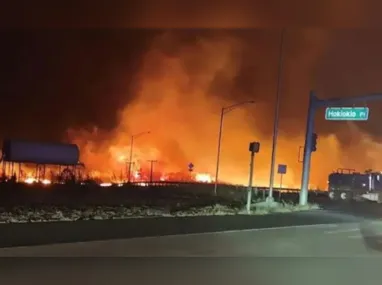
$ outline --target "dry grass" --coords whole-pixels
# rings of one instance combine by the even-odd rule
[[[256,203],[252,204],[251,208],[251,212],[254,214],[258,213],[262,214],[267,213],[265,214],[280,213],[288,213],[301,211],[316,210],[320,209],[319,205],[315,204],[308,204],[304,206],[299,206],[301,205],[286,202],[276,203],[271,204],[273,205],[268,205],[261,201],[261,203]]]
[[[180,210],[174,210],[162,208],[134,207],[127,207],[123,206],[113,207],[104,207],[100,206],[94,207],[87,207],[72,209],[65,207],[60,207],[48,206],[35,208],[21,207],[16,207],[10,210],[0,210],[0,223],[15,223],[38,222],[61,221],[94,220],[123,219],[134,218],[157,217],[178,217],[201,216],[213,216],[236,215],[248,215],[247,211],[242,207],[226,206],[218,204],[209,206],[192,208]],[[278,203],[272,206],[260,205],[256,203],[252,205],[250,215],[265,215],[275,213],[289,213],[293,212],[319,209],[319,205],[311,204],[305,206],[301,206],[288,203]]]

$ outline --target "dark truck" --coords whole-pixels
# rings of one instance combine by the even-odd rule
[[[341,200],[345,201],[358,200],[356,201],[364,200],[368,200],[377,202],[382,204],[382,173],[380,172],[365,171],[365,173],[356,172],[352,169],[338,169],[337,171],[330,174],[328,180],[328,195],[331,200]]]

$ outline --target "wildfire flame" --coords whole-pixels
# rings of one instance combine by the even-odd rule
[[[195,176],[195,180],[198,182],[208,183],[212,183],[213,180],[210,174],[202,173],[197,173]]]
[[[91,130],[69,130],[69,138],[81,148],[81,160],[103,180],[127,180],[127,159],[130,153],[130,136],[147,130],[152,132],[135,139],[133,148],[132,180],[137,181],[148,181],[151,172],[149,160],[157,160],[153,167],[153,180],[194,180],[212,183],[216,165],[216,153],[221,107],[231,105],[243,99],[255,99],[255,105],[238,107],[224,117],[219,178],[220,182],[248,184],[249,159],[248,142],[255,140],[261,142],[261,150],[255,157],[254,185],[269,186],[271,147],[271,133],[273,121],[273,101],[264,99],[261,95],[273,98],[277,79],[277,52],[273,50],[257,50],[250,40],[222,33],[216,35],[195,37],[185,42],[173,33],[164,33],[153,40],[133,80],[125,80],[126,89],[122,93],[131,95],[132,99],[120,108],[119,122],[112,132],[95,128]],[[326,48],[318,32],[302,32],[300,45],[304,47],[304,52],[295,52],[294,56],[285,57],[285,81],[288,88],[284,88],[282,108],[288,115],[281,120],[276,163],[288,164],[288,172],[283,178],[283,185],[298,188],[301,180],[301,164],[297,161],[298,150],[304,141],[305,108],[311,84],[311,73]],[[329,132],[319,136],[318,142],[320,155],[312,155],[311,183],[325,188],[328,174],[338,167],[362,169],[376,168],[380,160],[376,159],[382,148],[353,124],[348,122],[348,127],[333,134]],[[340,135],[364,138],[358,143],[345,149],[338,139]],[[257,66],[266,66],[265,70],[245,73],[248,78],[243,78],[242,70],[252,70]],[[361,147],[367,150],[360,159],[349,157],[349,153],[356,155]],[[188,165],[191,161],[195,166],[192,176],[188,171]],[[279,180],[276,174],[275,181],[276,188]],[[299,97],[290,97],[297,92]],[[298,77],[298,87],[294,82]],[[331,163],[326,160],[329,154]]]
[[[27,184],[32,184],[40,182],[43,184],[46,185],[50,185],[52,182],[51,181],[47,179],[43,179],[40,181],[36,178],[32,177],[27,177],[29,178],[26,178],[23,182]]]
[[[23,181],[28,184],[32,184],[38,181],[34,178],[31,177],[27,178]]]

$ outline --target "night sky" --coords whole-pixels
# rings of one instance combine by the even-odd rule
[[[156,32],[131,30],[87,30],[73,29],[71,30],[54,30],[4,31],[0,32],[3,40],[0,50],[1,57],[0,74],[0,89],[2,110],[0,124],[0,131],[3,136],[27,137],[31,139],[45,139],[54,140],[61,139],[62,135],[68,127],[83,127],[96,124],[103,128],[113,128],[113,121],[117,109],[129,100],[129,95],[120,85],[122,75],[127,86],[139,62],[142,53],[145,49],[147,39]]]

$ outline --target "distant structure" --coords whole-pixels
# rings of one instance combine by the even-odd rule
[[[3,177],[10,177],[15,180],[21,181],[22,173],[21,164],[34,165],[34,179],[39,180],[45,179],[47,166],[51,169],[53,166],[58,167],[55,177],[56,182],[60,182],[75,181],[80,176],[79,167],[82,168],[84,165],[79,162],[80,152],[78,146],[74,144],[54,143],[37,142],[7,139],[3,141],[2,152]],[[18,172],[16,169],[15,164],[18,165]]]

